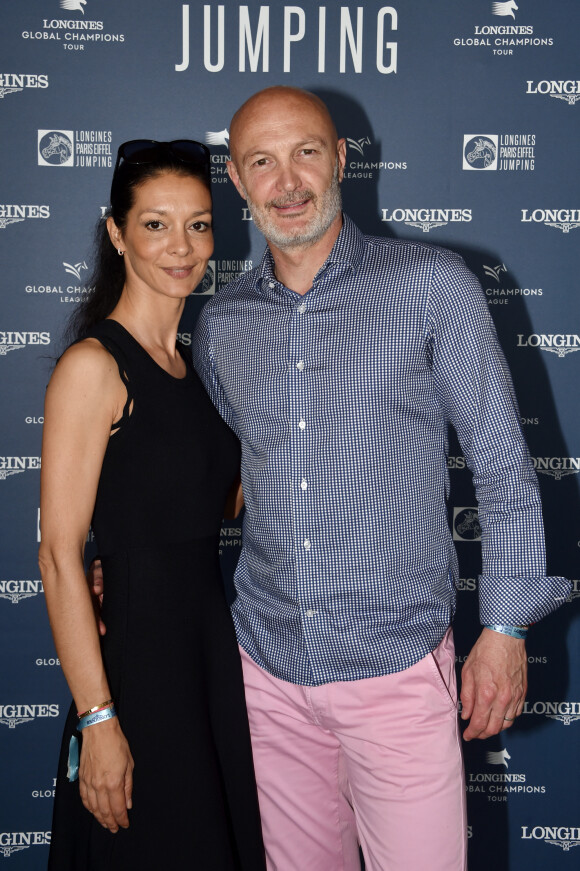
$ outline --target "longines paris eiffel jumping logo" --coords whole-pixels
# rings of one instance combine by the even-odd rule
[[[215,294],[216,286],[216,264],[215,260],[209,260],[205,275],[199,285],[194,290],[191,295],[194,296],[207,296]]]
[[[473,171],[533,171],[535,167],[536,133],[507,133],[499,134],[464,134],[463,141],[463,169]]]
[[[463,157],[463,169],[468,170],[497,170],[498,136],[493,134],[489,135],[477,134],[464,134]]]
[[[67,130],[38,130],[38,164],[46,166],[74,166],[74,135],[73,131]]]
[[[107,130],[77,130],[43,129],[38,131],[38,165],[54,167],[78,167],[91,168],[112,166],[112,132]]]
[[[481,535],[482,531],[480,526],[477,507],[474,506],[470,507],[454,507],[453,514],[453,540],[457,541],[472,542],[476,542],[481,541]]]

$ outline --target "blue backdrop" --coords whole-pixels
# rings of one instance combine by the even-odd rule
[[[343,192],[346,209],[365,232],[421,239],[458,250],[481,281],[514,376],[524,428],[539,475],[545,506],[550,572],[574,578],[574,591],[558,612],[533,629],[529,636],[530,688],[524,714],[508,733],[466,746],[471,871],[487,868],[538,871],[578,867],[580,840],[579,789],[580,671],[578,661],[580,418],[577,387],[580,364],[579,287],[580,195],[577,169],[580,108],[579,5],[577,1],[408,0],[336,4],[183,3],[172,0],[20,0],[2,9],[0,243],[2,247],[0,353],[2,415],[0,473],[2,549],[0,568],[0,865],[31,871],[46,865],[57,750],[69,696],[52,644],[37,565],[40,450],[44,392],[65,319],[86,296],[92,233],[105,208],[117,144],[130,138],[199,138],[211,145],[217,244],[205,281],[187,303],[181,337],[187,343],[203,300],[260,258],[264,245],[226,174],[230,115],[252,93],[270,84],[293,84],[316,91],[329,105],[349,149]],[[478,521],[470,477],[458,447],[449,456],[452,481],[450,517],[462,569],[456,635],[459,666],[477,635]],[[228,585],[242,534],[239,521],[222,529],[224,573]]]

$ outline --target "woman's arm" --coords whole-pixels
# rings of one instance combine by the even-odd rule
[[[86,711],[111,697],[101,655],[97,627],[84,573],[84,547],[91,520],[102,463],[112,424],[120,415],[126,396],[115,361],[97,341],[89,340],[69,349],[58,363],[47,390],[43,433],[41,487],[41,540],[39,560],[49,617],[58,655],[78,711]],[[84,729],[79,779],[82,801],[102,825],[113,831],[128,826],[127,808],[131,806],[132,773],[133,761],[117,717]]]

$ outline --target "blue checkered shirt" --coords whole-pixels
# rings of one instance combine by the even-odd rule
[[[268,249],[258,267],[219,291],[201,312],[194,343],[195,365],[218,410],[242,441],[242,484],[246,506],[241,553],[234,580],[237,594],[232,610],[240,644],[258,665],[280,678],[303,686],[373,677],[407,668],[438,646],[454,613],[457,561],[447,518],[448,473],[446,460],[448,423],[454,426],[475,482],[482,533],[483,568],[479,583],[482,623],[533,623],[554,609],[569,588],[564,578],[545,578],[544,540],[537,480],[519,425],[519,416],[510,377],[480,286],[457,254],[420,243],[364,236],[347,217],[331,253],[303,297],[278,282]]]

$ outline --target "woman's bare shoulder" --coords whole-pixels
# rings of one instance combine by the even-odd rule
[[[93,389],[101,390],[109,385],[112,389],[118,380],[118,367],[113,357],[97,339],[87,338],[69,347],[60,358],[55,368],[49,385],[53,390],[58,388],[71,389],[75,390],[84,386],[85,391]]]

